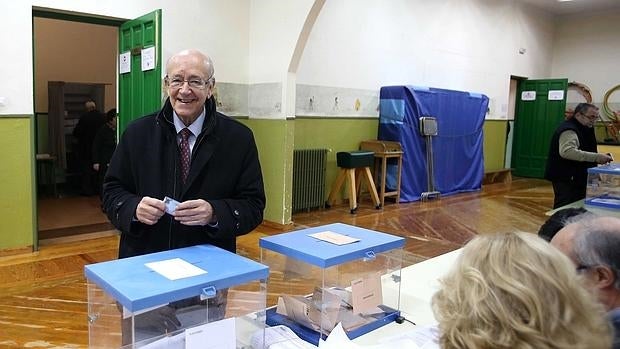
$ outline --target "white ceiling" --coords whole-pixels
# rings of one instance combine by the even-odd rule
[[[543,9],[554,14],[561,15],[567,15],[581,13],[586,14],[606,11],[614,9],[620,9],[620,0],[576,0],[561,2],[554,0],[518,0],[520,1],[528,3]]]

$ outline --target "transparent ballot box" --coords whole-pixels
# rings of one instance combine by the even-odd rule
[[[266,283],[269,273],[268,267],[225,250],[209,245],[195,246],[84,266],[87,280],[89,336],[89,348],[204,348],[207,342],[209,348],[252,348],[252,341],[262,341],[265,327]]]
[[[262,238],[259,243],[261,250],[261,262],[269,266],[271,273],[268,284],[267,326],[287,325],[301,338],[316,345],[321,337],[325,338],[337,324],[341,323],[349,338],[353,339],[393,321],[400,316],[400,275],[403,256],[404,238],[340,223],[336,223]]]
[[[587,190],[586,195],[585,204],[610,209],[620,209],[620,164],[612,163],[612,164],[589,168],[588,171]]]

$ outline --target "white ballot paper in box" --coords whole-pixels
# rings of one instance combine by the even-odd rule
[[[310,299],[302,296],[296,296],[282,295],[278,300],[278,305],[275,311],[279,314],[287,316],[296,322],[304,326],[318,331],[321,327],[329,332],[335,326],[339,316],[341,302],[341,298],[337,295],[326,290],[322,290],[317,287]],[[316,306],[322,304],[324,312]]]
[[[360,345],[352,342],[346,334],[340,322],[332,331],[326,340],[319,339],[319,348],[322,349],[391,349],[398,348],[417,349],[421,349],[411,338],[399,338],[392,341],[375,345]]]
[[[312,301],[302,296],[294,296],[282,295],[278,301],[278,306],[276,309],[277,313],[288,317],[300,324],[311,329],[318,330],[319,328],[311,319],[309,315],[310,314],[310,310],[313,306]]]
[[[381,313],[384,311],[377,307],[383,303],[381,283],[381,275],[377,272],[359,279],[351,281],[352,295],[352,300],[353,312],[357,314],[370,314]]]
[[[186,340],[186,349],[236,349],[236,339],[235,318],[228,318],[225,319],[190,328],[185,330]]]

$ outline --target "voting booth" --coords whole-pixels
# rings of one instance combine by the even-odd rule
[[[589,168],[588,171],[588,175],[585,205],[597,206],[602,208],[620,210],[620,164],[613,163],[611,164]]]
[[[266,266],[230,252],[210,245],[201,245],[161,252],[84,266],[87,280],[89,336],[89,348],[204,348],[205,342],[223,349],[252,347],[252,340],[261,341],[265,326],[266,286],[269,270]]]
[[[271,273],[268,284],[269,303],[278,305],[267,310],[267,322],[268,326],[287,325],[301,338],[317,346],[320,337],[325,338],[337,324],[341,323],[349,338],[353,339],[393,321],[400,315],[400,274],[403,256],[404,238],[340,223],[336,223],[262,238],[259,243],[261,250],[261,262],[269,266]]]

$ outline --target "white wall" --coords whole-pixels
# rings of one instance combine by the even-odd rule
[[[21,0],[19,1],[3,1],[0,7],[0,22],[5,30],[0,31],[3,54],[0,58],[3,79],[0,83],[0,96],[5,98],[5,105],[0,107],[0,114],[33,114],[32,6],[42,7],[103,16],[131,19],[160,8],[163,12],[162,35],[162,58],[164,62],[174,53],[186,48],[197,48],[211,55],[216,67],[216,79],[220,81],[248,83],[249,31],[249,0],[185,0],[181,2],[170,0],[155,0],[129,1],[119,0],[97,1],[62,0]]]
[[[550,77],[554,28],[554,17],[511,0],[435,0],[397,0],[385,1],[363,0],[341,0],[326,2],[311,33],[297,73],[297,84],[376,90],[385,85],[417,85],[462,90],[483,93],[491,98],[491,118],[505,118],[507,110],[510,74],[532,78]],[[521,47],[527,49],[525,54],[517,53]]]
[[[566,77],[571,81],[583,83],[591,89],[592,96],[595,103],[601,103],[606,92],[615,86],[620,84],[620,10],[584,16],[561,17],[558,24],[553,56],[552,75],[560,77]],[[618,90],[610,96],[609,102],[620,103],[620,91]],[[569,103],[571,95],[569,94]]]
[[[264,83],[281,82],[285,79],[294,50],[305,20],[315,0],[296,0],[292,1],[272,0],[251,0],[250,29],[250,70],[250,83]]]
[[[297,0],[293,1],[271,0],[251,0],[250,12],[249,81],[251,85],[249,89],[249,117],[255,118],[282,119],[294,114],[295,74],[288,71],[290,63],[306,19],[312,7],[316,0]]]

